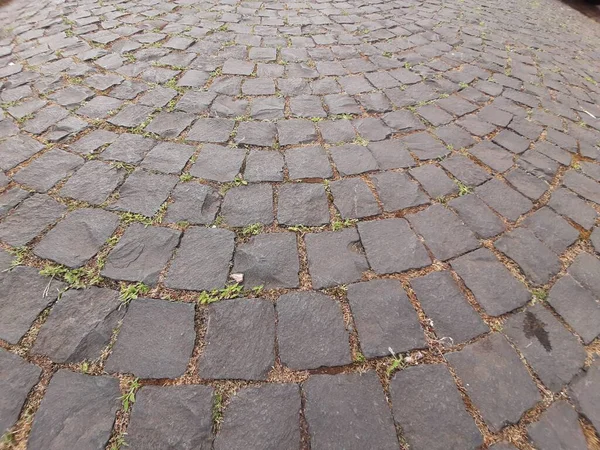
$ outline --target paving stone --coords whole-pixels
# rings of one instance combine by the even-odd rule
[[[228,279],[229,267],[233,257],[235,234],[228,230],[217,228],[202,228],[194,227],[186,230],[181,241],[180,247],[171,265],[165,281],[165,286],[175,289],[198,290],[196,291],[219,289],[224,287]]]
[[[515,278],[490,250],[481,248],[458,258],[451,263],[452,266],[463,280],[466,286],[473,294],[476,300],[485,310],[488,315],[497,316],[513,310],[522,306],[529,301],[530,295],[524,284]]]
[[[172,192],[173,203],[169,204],[164,220],[168,223],[187,222],[193,224],[205,225],[211,223],[215,220],[221,201],[218,192],[209,186],[197,183],[179,183]]]
[[[232,273],[240,273],[244,275],[244,285],[248,287],[262,286],[266,289],[279,288],[294,288],[298,286],[299,263],[295,233],[277,233],[275,234],[263,234],[253,237],[246,243],[237,246]]]
[[[99,161],[92,160],[85,163],[65,184],[59,192],[61,196],[68,197],[95,205],[99,205],[108,199],[110,195],[122,182],[126,173],[124,170],[118,169],[109,164]]]
[[[14,187],[4,191],[0,195],[0,217],[5,216],[9,211],[31,195],[31,193],[18,187]]]
[[[238,60],[230,59],[225,62],[222,70],[223,74],[240,75],[251,75],[254,70],[255,64],[251,62],[249,62]]]
[[[273,181],[283,181],[283,171],[284,161],[283,157],[279,152],[273,151],[251,150],[246,159],[246,162],[244,174],[245,179],[250,182]]]
[[[141,214],[148,217],[154,216],[158,211],[160,207],[167,199],[178,181],[177,177],[171,175],[157,174],[138,169],[136,170],[126,179],[124,184],[120,187],[118,200],[110,206],[110,209],[122,211],[128,211]]]
[[[403,272],[408,270],[421,268],[432,264],[426,250],[404,219],[386,219],[381,221],[363,222],[358,224],[358,230],[371,268],[379,274],[383,274]]]
[[[129,226],[115,247],[109,254],[104,268],[100,274],[109,278],[134,282],[142,282],[148,285],[156,285],[161,270],[165,267],[180,239],[180,232],[169,228],[152,226],[146,227],[138,222]]]
[[[380,208],[373,194],[370,190],[366,182],[359,178],[348,178],[350,179],[339,180],[331,182],[330,187],[334,204],[344,219],[356,219],[375,215],[381,212]]]
[[[93,287],[82,290],[69,290],[65,292],[53,307],[47,320],[41,328],[32,350],[35,353],[46,355],[53,361],[59,363],[76,363],[86,360],[94,360],[100,357],[102,350],[109,344],[113,331],[125,313],[125,309],[120,307],[119,293],[113,290]]]
[[[208,112],[208,111],[212,102],[216,97],[216,93],[208,92],[186,91],[176,105],[176,109],[189,113],[196,114]],[[144,98],[141,99],[142,103]]]
[[[488,173],[468,158],[461,155],[454,155],[442,160],[441,163],[442,167],[448,171],[461,182],[468,186],[478,186],[489,180],[491,177]]]
[[[404,147],[401,140],[390,139],[382,141],[369,143],[368,147],[376,161],[380,169],[385,170],[392,169],[413,167],[415,162],[408,151]]]
[[[245,151],[240,149],[222,147],[217,145],[204,145],[201,150],[196,161],[190,170],[190,174],[196,177],[221,182],[226,182],[233,181],[240,172],[245,156]]]
[[[516,450],[518,449],[511,444],[503,442],[499,442],[489,447],[489,450]]]
[[[382,119],[394,132],[407,132],[411,131],[424,130],[425,127],[421,121],[409,111],[399,110],[385,114]]]
[[[402,428],[403,435],[414,450],[422,450],[447,449],[449,448],[474,449],[479,447],[483,441],[482,437],[473,420],[466,411],[461,397],[447,368],[440,364],[428,364],[408,368],[397,373],[392,380],[390,386],[394,417],[396,421]]]
[[[39,192],[45,192],[52,188],[57,182],[73,173],[79,167],[84,164],[84,160],[80,157],[58,149],[53,149],[32,162],[26,167],[22,169],[13,176],[14,181],[34,189]]]
[[[597,182],[574,170],[568,170],[565,174],[563,180],[564,185],[582,197],[595,203],[600,204],[600,188]]]
[[[36,113],[34,117],[24,122],[22,126],[23,130],[30,133],[39,135],[45,132],[52,126],[64,119],[69,115],[68,110],[65,109],[59,106],[47,106]]]
[[[470,305],[449,272],[433,272],[425,276],[411,280],[411,284],[426,315],[432,320],[432,324],[438,338],[450,338],[450,343],[455,344],[465,342],[489,330],[478,314]]]
[[[293,370],[315,369],[324,366],[334,366],[347,364],[351,362],[348,334],[344,327],[342,312],[340,306],[332,299],[320,293],[309,293],[297,292],[282,295],[277,302],[276,308],[278,317],[277,336],[281,363]]]
[[[355,229],[350,228],[339,231],[310,234],[305,235],[308,258],[309,270],[314,290],[352,282],[359,280],[364,272],[369,268],[360,243],[359,236]]]
[[[235,187],[228,190],[223,201],[221,209],[221,213],[227,225],[234,227],[242,227],[253,224],[259,223],[267,225],[273,222],[273,195],[272,186],[265,184],[250,185]]]
[[[495,432],[510,424],[516,423],[521,417],[524,412],[535,406],[537,402],[541,400],[541,396],[535,384],[517,354],[503,336],[496,334],[492,334],[458,352],[447,354],[446,358],[462,381],[469,396],[482,415],[487,425]]]
[[[129,373],[142,378],[173,378],[183,375],[186,369],[193,350],[195,338],[194,321],[194,304],[174,302],[158,299],[144,299],[140,298],[132,301],[129,306],[117,339],[105,364],[105,371],[110,372]]]
[[[579,238],[579,232],[574,228],[564,219],[555,213],[549,207],[543,207],[528,217],[522,222],[522,226],[531,230],[536,236],[540,240],[551,250],[557,254],[561,254],[563,252]]]
[[[561,263],[555,254],[544,244],[539,240],[531,230],[521,228],[517,228],[502,236],[495,244],[495,247],[510,258],[516,262],[526,275],[534,283],[540,285],[546,284],[561,268]]]
[[[361,110],[354,98],[349,95],[345,94],[333,94],[324,96],[324,101],[330,114],[360,114]],[[412,118],[411,118],[412,123],[417,120]],[[407,122],[410,119],[406,119]]]
[[[595,359],[589,368],[576,379],[572,383],[569,390],[569,395],[574,401],[578,410],[587,418],[597,430],[600,423],[600,413],[598,406],[600,405],[598,397],[599,393],[597,387],[600,380],[600,360]]]
[[[429,134],[426,132],[421,132],[419,133],[415,133],[404,137],[400,139],[407,149],[420,160],[429,160],[442,157],[448,154],[450,150],[444,146],[441,142],[435,139]]]
[[[391,414],[378,379],[373,371],[362,374],[313,375],[303,385],[303,390],[306,400],[305,413],[310,432],[311,446],[314,450],[341,448],[352,450],[364,449],[365,447],[381,449],[398,449],[398,443]]]
[[[496,172],[504,172],[513,166],[513,155],[509,152],[489,141],[483,141],[469,149],[469,152],[484,164],[488,166]]]
[[[521,167],[539,177],[541,177],[550,183],[560,167],[558,163],[544,155],[540,152],[532,150],[529,150],[522,154],[518,162]]]
[[[537,200],[551,187],[545,181],[519,168],[515,168],[505,175],[506,180],[519,192],[532,200]]]
[[[299,386],[292,384],[269,384],[264,386],[246,388],[241,390],[231,399],[214,445],[215,450],[243,449],[259,449],[272,450],[299,447],[301,438],[299,421],[301,405]]]
[[[104,130],[94,130],[77,141],[73,144],[69,145],[70,149],[78,153],[89,154],[94,152],[103,146],[114,142],[119,136],[118,134]]]
[[[192,141],[215,143],[223,143],[228,141],[234,128],[235,122],[232,120],[220,118],[202,118],[197,120],[187,135],[186,139]]]
[[[223,379],[265,380],[275,361],[275,313],[273,305],[269,300],[257,299],[240,299],[238,300],[226,300],[210,305],[208,309],[208,322],[207,326],[206,343],[198,364],[200,378]]]
[[[137,104],[133,105],[125,106],[118,114],[108,120],[108,122],[114,125],[129,128],[134,128],[144,123],[153,110],[153,108]]]
[[[458,217],[441,205],[433,205],[425,210],[407,217],[415,231],[423,237],[426,244],[436,258],[444,261],[461,255],[480,246],[479,243],[472,232],[460,221]]]
[[[592,207],[588,205],[576,195],[567,189],[559,188],[553,192],[547,205],[558,213],[567,217],[584,228],[590,230],[594,225],[598,214]]]
[[[473,194],[468,194],[451,200],[448,205],[455,210],[462,221],[477,235],[481,238],[486,239],[496,236],[504,231],[505,227],[502,221],[483,201]]]
[[[349,144],[331,148],[330,152],[333,160],[339,173],[343,176],[363,173],[369,171],[376,170],[378,167],[377,163],[368,149],[362,146],[353,144]]]
[[[0,379],[0,432],[4,434],[6,430],[13,426],[18,419],[29,392],[38,381],[42,371],[41,369],[33,364],[29,363],[17,355],[0,348],[0,367],[2,371],[2,376]]]
[[[56,450],[68,448],[103,448],[107,445],[115,419],[115,415],[119,407],[119,383],[117,379],[105,376],[95,376],[80,374],[61,369],[52,377],[50,384],[35,416],[28,442],[28,448],[35,449],[52,449]]]
[[[329,223],[330,217],[326,192],[323,184],[305,183],[290,183],[281,186],[278,193],[278,205],[277,220],[280,225],[290,225],[319,226]]]
[[[453,194],[458,192],[458,187],[445,173],[442,169],[432,164],[427,164],[411,169],[410,174],[422,185],[424,190],[433,198],[438,198]]]
[[[285,151],[285,159],[290,179],[330,178],[333,174],[327,155],[322,147],[318,146],[310,146],[306,147],[291,148]]]
[[[283,118],[284,114],[284,99],[273,97],[261,97],[259,98],[254,98],[251,105],[251,110],[250,114],[253,119],[261,120],[268,119],[276,119]]]
[[[164,142],[157,145],[151,149],[142,162],[140,166],[147,169],[173,174],[179,174],[194,153],[194,147],[187,145],[172,143],[168,142]]]
[[[578,282],[592,293],[596,298],[600,297],[600,283],[598,276],[600,273],[600,260],[588,253],[580,253],[575,259],[569,268],[568,273],[574,277]]]
[[[56,103],[62,106],[69,108],[73,108],[80,105],[83,102],[89,99],[94,96],[94,92],[91,90],[82,86],[69,86],[56,92],[48,97]]]
[[[519,217],[532,209],[534,205],[531,201],[498,179],[494,178],[475,189],[475,194],[493,209],[501,215],[511,221],[516,221]]]
[[[412,181],[408,175],[404,173],[394,172],[383,172],[372,176],[374,186],[386,212],[398,211],[403,209],[421,205],[428,203],[429,199],[416,182]]]
[[[170,447],[208,450],[212,448],[212,426],[213,388],[208,386],[179,385],[181,386],[145,386],[136,393],[136,401],[131,413],[126,439],[127,444],[133,449],[152,448],[166,448]]]
[[[42,259],[49,259],[71,268],[78,268],[87,263],[100,249],[114,232],[119,224],[119,218],[116,214],[98,209],[84,208],[71,212],[34,247],[33,253]]]
[[[519,154],[524,152],[529,148],[530,142],[528,139],[524,138],[513,132],[508,130],[503,130],[494,137],[493,142],[514,153]]]
[[[588,447],[585,436],[579,423],[578,416],[574,409],[565,400],[559,400],[550,407],[540,418],[540,420],[531,424],[527,428],[527,432],[529,437],[537,448],[564,450],[586,450]]]
[[[235,137],[235,142],[239,144],[266,147],[272,147],[276,137],[276,125],[268,122],[243,122],[238,125]]]
[[[526,310],[510,317],[504,325],[502,330],[524,355],[527,361],[538,375],[544,384],[554,392],[558,392],[580,371],[586,358],[586,352],[576,339],[549,311],[539,304],[537,304]]]
[[[194,116],[183,112],[161,112],[145,127],[145,131],[154,133],[164,138],[176,138],[188,127],[193,123]]]
[[[0,250],[0,271],[8,271],[11,267],[15,258],[12,254],[4,250]]]
[[[50,225],[54,223],[67,211],[67,207],[59,203],[50,197],[44,194],[35,194],[29,198],[25,198],[17,209],[3,221],[0,230],[0,240],[14,247],[18,247],[23,246],[28,243]]]
[[[93,98],[88,102],[77,110],[77,114],[93,119],[105,119],[111,112],[119,110],[124,101],[114,98],[100,95]]]
[[[308,120],[300,119],[288,119],[290,120],[278,121],[277,124],[277,132],[280,145],[288,145],[309,143],[317,140],[317,133],[314,124]]]
[[[114,160],[121,161],[128,164],[132,164],[136,165],[140,163],[148,152],[158,143],[151,139],[134,134],[121,134],[116,140],[101,153],[101,158],[107,160]]]
[[[426,343],[422,327],[419,323],[417,315],[401,285],[397,280],[373,280],[366,282],[353,284],[348,287],[348,298],[358,333],[362,352],[368,358],[389,356],[391,348],[395,354],[421,348],[426,348]]]

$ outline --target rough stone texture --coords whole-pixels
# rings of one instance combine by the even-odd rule
[[[348,287],[347,294],[357,330],[362,351],[365,357],[370,358],[385,356],[390,356],[390,347],[395,354],[426,347],[423,329],[419,323],[417,315],[399,281],[395,280],[373,280],[366,282],[353,284]]]
[[[242,227],[258,223],[267,225],[273,222],[273,192],[272,187],[266,184],[258,184],[254,185],[240,186],[228,190],[223,201],[221,209],[221,213],[225,221],[229,226],[236,227]]]
[[[565,401],[562,400],[555,403],[541,416],[539,421],[531,424],[527,427],[528,436],[536,447],[551,450],[586,450],[588,447],[585,436],[579,423],[578,416],[574,409]]]
[[[469,251],[479,247],[479,243],[472,232],[460,221],[458,217],[441,205],[433,205],[425,210],[415,214],[407,216],[407,218],[416,232],[424,238],[425,242],[435,257],[441,260],[445,260],[459,256]]]
[[[169,143],[160,143],[151,149],[142,162],[140,166],[147,169],[172,174],[179,174],[193,154],[195,149],[192,146]]]
[[[59,363],[76,363],[85,360],[96,360],[110,341],[113,331],[125,313],[125,309],[121,307],[118,292],[103,288],[91,287],[83,290],[70,290],[62,294],[60,300],[54,305],[48,318],[42,327],[39,333],[32,350],[35,353],[46,355],[53,361]]]
[[[300,447],[300,414],[301,402],[299,386],[291,384],[272,384],[258,387],[251,387],[239,390],[230,402],[214,446],[215,450],[250,449],[276,450]]]
[[[502,330],[523,354],[528,362],[546,386],[555,392],[559,392],[581,369],[586,358],[586,352],[578,341],[553,315],[540,304],[536,304],[522,312],[509,318],[505,323]]]
[[[501,219],[480,199],[475,194],[469,194],[452,199],[447,205],[454,209],[460,218],[475,234],[484,239],[493,237],[505,231],[505,226]]]
[[[592,293],[596,298],[600,298],[600,259],[587,253],[580,253],[575,259],[569,268],[568,273],[574,277],[578,282]]]
[[[532,231],[522,228],[517,228],[505,235],[495,242],[496,248],[512,259],[520,266],[523,271],[534,283],[542,285],[547,283],[561,268],[560,262],[556,255],[537,238]]]
[[[579,375],[571,384],[569,390],[569,395],[574,401],[578,411],[586,417],[597,430],[600,425],[600,405],[599,392],[597,388],[600,378],[600,359],[595,359],[587,370]]]
[[[141,378],[174,378],[182,375],[185,371],[192,353],[195,338],[194,321],[194,304],[171,302],[165,300],[140,298],[132,301],[128,307],[116,342],[105,364],[105,371],[110,372],[130,373]]]
[[[275,361],[275,314],[273,305],[270,301],[262,299],[238,299],[236,300],[224,300],[209,306],[205,347],[198,363],[199,373],[202,378],[222,379],[265,380]]]
[[[429,202],[427,195],[420,189],[418,184],[410,179],[408,175],[404,173],[392,172],[383,172],[372,177],[376,189],[380,199],[386,212],[392,212],[425,204]]]
[[[276,308],[278,317],[277,336],[280,357],[282,364],[294,370],[316,369],[323,366],[328,367],[349,364],[351,360],[350,350],[347,332],[344,328],[344,323],[341,309],[336,301],[320,293],[295,292],[283,295],[277,300]]]
[[[262,286],[266,289],[285,288],[293,288],[298,287],[300,266],[296,242],[296,237],[294,233],[274,233],[270,234],[262,234],[251,238],[248,242],[237,245],[232,273],[243,274],[244,286],[249,288]]]
[[[104,276],[115,279],[135,282],[139,281],[149,285],[157,284],[159,274],[166,265],[179,241],[181,233],[175,230],[163,227],[146,227],[141,224],[132,224],[125,232],[115,247],[109,254],[104,268],[101,273]]]
[[[6,430],[14,425],[18,418],[29,392],[38,381],[42,371],[40,368],[26,361],[17,355],[0,348],[0,433],[4,434]]]
[[[498,213],[509,220],[514,222],[523,214],[527,212],[533,207],[533,203],[528,199],[516,191],[510,188],[504,183],[497,179],[492,179],[476,189],[474,193],[479,197]]]
[[[26,267],[17,267],[10,271],[0,273],[0,338],[11,344],[16,344],[30,328],[39,313],[56,300],[61,290],[66,286],[62,283],[40,276],[37,269]]]
[[[57,225],[34,247],[33,252],[41,258],[49,259],[72,268],[77,268],[83,265],[96,254],[117,228],[119,221],[118,216],[113,213],[90,208],[88,209],[80,209],[68,214],[65,219]]]
[[[369,267],[363,251],[357,231],[353,228],[333,232],[325,232],[305,235],[305,239],[308,256],[309,271],[314,289],[318,289],[358,281],[362,275]]]
[[[81,448],[100,449],[105,447],[110,437],[112,428],[120,401],[119,383],[117,379],[104,376],[93,376],[75,373],[63,369],[58,371],[53,377],[45,395],[34,418],[31,432],[28,442],[28,448],[32,449],[57,450],[68,448]]]
[[[28,166],[16,173],[13,177],[14,181],[34,189],[39,192],[46,192],[54,186],[57,182],[71,174],[84,163],[84,160],[80,157],[58,149],[53,149],[32,162]]]
[[[551,196],[548,205],[558,213],[569,218],[584,228],[591,229],[594,225],[598,214],[592,207],[587,204],[575,194],[570,191],[561,188],[554,191]]]
[[[533,407],[541,398],[540,393],[517,354],[503,336],[497,334],[493,334],[469,346],[458,352],[447,354],[446,358],[462,381],[470,398],[481,413],[485,421],[492,431],[497,431],[509,424],[516,423],[525,411]]]
[[[186,230],[181,241],[180,247],[170,267],[165,280],[165,286],[174,289],[182,289],[202,291],[223,288],[227,282],[229,267],[233,257],[235,234],[228,230],[216,228],[204,228],[194,227]]]
[[[148,217],[154,216],[177,183],[178,181],[176,177],[169,175],[151,173],[143,170],[135,170],[127,179],[119,190],[119,198],[110,208],[115,210],[128,211],[144,215]]]
[[[252,150],[246,158],[246,164],[244,174],[245,179],[250,182],[273,181],[283,181],[283,172],[284,160],[281,154],[277,152]]]
[[[403,272],[408,270],[421,268],[431,264],[431,260],[425,248],[411,229],[407,221],[403,219],[386,219],[384,220],[359,223],[358,230],[371,268],[378,274],[385,274]]]
[[[462,343],[488,331],[488,328],[478,314],[469,304],[449,272],[433,272],[425,276],[412,280],[411,284],[425,313],[432,321],[432,325],[438,338],[449,338],[453,344]]]
[[[0,240],[15,247],[23,246],[31,241],[47,227],[57,221],[66,211],[67,207],[59,203],[50,197],[44,194],[36,194],[29,198],[25,199],[17,209],[7,218],[2,223],[0,230]]]
[[[381,212],[380,208],[373,194],[366,183],[362,180],[358,178],[350,178],[341,180],[333,181],[330,186],[334,204],[344,219],[357,219],[375,215]]]
[[[490,250],[483,248],[467,254],[452,261],[451,265],[463,280],[467,288],[471,290],[477,301],[485,310],[489,314],[495,316],[503,314],[522,306],[530,299],[530,295],[525,286],[508,271]]]
[[[301,147],[288,149],[285,153],[285,159],[289,175],[291,179],[322,178],[330,178],[333,174],[327,155],[322,147],[316,146],[310,146],[308,147]]]
[[[561,278],[554,284],[549,293],[548,302],[582,338],[585,343],[589,343],[597,337],[600,333],[600,306],[597,299],[593,294],[570,275],[566,275]]]
[[[305,414],[308,423],[311,440],[311,448],[318,450],[343,448],[349,450],[358,450],[366,448],[375,448],[383,450],[398,448],[398,442],[390,410],[386,402],[381,385],[377,376],[373,371],[362,374],[313,375],[302,385],[306,401]]]
[[[116,168],[109,164],[99,161],[92,160],[84,164],[64,185],[59,192],[61,196],[68,197],[95,205],[99,205],[106,201],[110,195],[122,182],[125,176],[125,171]]]
[[[458,192],[458,187],[445,173],[442,169],[432,164],[427,164],[410,170],[410,174],[420,183],[431,198],[441,198]]]
[[[10,138],[0,143],[0,168],[3,170],[8,170],[13,168],[19,164],[25,161],[43,149],[44,147],[41,143],[26,135],[19,135],[12,138]]]
[[[196,177],[221,182],[226,182],[233,181],[240,171],[245,157],[245,151],[233,148],[231,149],[215,145],[205,145],[200,152],[196,161],[190,170],[190,174]]]
[[[281,186],[278,193],[278,200],[277,219],[279,224],[284,225],[293,225],[316,226],[323,225],[329,223],[330,217],[326,192],[323,184],[305,183],[292,183]]]
[[[473,449],[478,448],[483,442],[482,437],[473,420],[467,412],[461,397],[447,368],[440,364],[432,364],[410,367],[397,373],[392,380],[390,385],[394,419],[402,428],[403,435],[407,440],[412,449],[418,450]]]
[[[136,401],[132,409],[126,439],[127,444],[133,449],[168,448],[210,450],[212,446],[212,424],[213,388],[208,386],[145,386],[136,393]]]
[[[523,226],[531,230],[536,236],[540,240],[551,250],[558,255],[562,253],[579,238],[579,232],[560,216],[547,207],[543,207],[525,219],[522,223]]]
[[[100,154],[100,158],[107,160],[114,160],[129,164],[139,164],[143,159],[150,149],[156,145],[156,141],[136,134],[126,134],[122,134]]]
[[[198,224],[205,225],[213,222],[218,212],[221,200],[219,194],[212,188],[203,184],[193,183],[179,183],[172,192],[173,203],[169,204],[165,217],[165,221],[169,223],[186,222],[193,224]]]

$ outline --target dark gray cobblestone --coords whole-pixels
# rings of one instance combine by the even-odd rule
[[[597,24],[556,0],[431,1],[195,1],[21,0],[0,7],[0,367],[0,401],[2,448],[249,448],[457,448],[508,448],[507,438],[519,448],[581,447],[580,415],[598,431],[596,357],[600,324],[600,246],[598,215],[600,211],[600,73]],[[141,388],[129,416],[118,400],[139,376]],[[549,396],[564,389],[560,402]]]

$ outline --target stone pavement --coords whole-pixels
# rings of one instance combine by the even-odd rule
[[[0,101],[0,449],[412,449],[599,449],[600,421],[600,32],[596,23],[554,0],[346,0],[265,1],[227,0],[17,0],[0,10]]]

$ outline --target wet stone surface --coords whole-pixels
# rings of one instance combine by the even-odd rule
[[[549,448],[583,449],[580,418],[599,433],[597,342],[600,332],[600,72],[598,23],[557,0],[490,0],[483,5],[473,0],[310,1],[198,1],[23,0],[0,3],[0,270],[0,441],[12,448],[93,448],[338,449],[473,448]],[[126,412],[124,393],[137,399]]]

